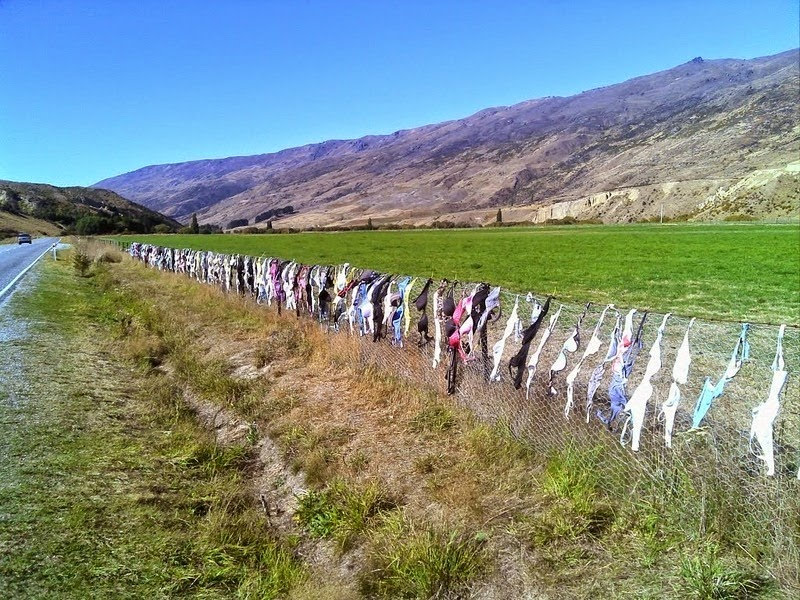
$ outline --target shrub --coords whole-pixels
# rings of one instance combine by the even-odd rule
[[[122,261],[119,255],[113,252],[102,252],[95,260],[95,262],[100,263],[118,263]]]
[[[483,225],[483,227],[501,227],[505,228],[510,227],[517,227],[522,226],[527,227],[532,225],[535,223],[524,221],[508,221],[500,222],[494,221],[487,224]]]
[[[736,214],[730,214],[725,217],[723,221],[730,222],[750,222],[759,220],[755,217],[750,215]]]
[[[73,268],[78,275],[82,277],[86,277],[91,265],[91,260],[84,250],[76,248],[74,251],[72,259]]]
[[[477,227],[481,226],[472,222],[464,221],[455,222],[446,220],[440,221],[437,220],[431,223],[431,228],[438,229],[451,229],[455,228],[462,229],[468,229]]]
[[[546,225],[573,225],[578,223],[578,221],[575,217],[569,216],[559,219],[547,219],[545,222]]]
[[[447,229],[456,227],[454,222],[448,221],[437,221],[439,220],[431,222],[431,227],[435,229]]]
[[[561,539],[575,540],[583,536],[597,536],[607,530],[615,520],[613,509],[601,499],[599,494],[600,477],[597,465],[599,461],[600,449],[579,449],[568,446],[564,450],[554,453],[547,462],[541,487],[552,503],[548,510],[534,520],[531,535],[533,542],[539,546]]]
[[[184,551],[187,558],[179,562],[182,569],[167,589],[167,596],[195,596],[215,587],[223,597],[257,598],[271,598],[284,597],[293,586],[307,578],[305,567],[295,558],[292,546],[276,539],[268,521],[253,506],[248,493],[234,488],[215,498],[203,499],[197,510],[206,512],[200,533]]]

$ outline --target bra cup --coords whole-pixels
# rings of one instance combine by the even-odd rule
[[[685,384],[688,378],[688,374],[691,358],[690,354],[688,351],[684,353],[679,352],[679,354],[676,360],[673,370],[673,379],[681,384]]]
[[[497,299],[499,296],[499,288],[496,288],[490,292],[488,286],[483,285],[473,294],[473,306],[477,306],[490,307],[491,302],[497,303]]]
[[[472,330],[473,326],[473,322],[472,317],[468,317],[459,329],[460,335],[468,335]]]
[[[424,311],[427,306],[428,302],[428,291],[432,281],[431,279],[428,279],[425,284],[421,292],[414,302],[414,304],[418,311]]]
[[[446,296],[442,303],[442,311],[444,315],[451,318],[454,314],[456,306],[452,296]]]
[[[568,374],[566,378],[566,382],[568,386],[572,386],[577,378],[579,372],[579,368],[575,368]]]
[[[448,336],[448,345],[452,348],[457,348],[460,342],[460,335],[458,331],[454,331],[451,335]]]
[[[591,355],[595,354],[600,348],[602,344],[601,340],[596,336],[593,335],[589,342],[587,346],[586,354]]]
[[[427,291],[418,297],[415,301],[415,307],[420,311],[424,310],[427,305]]]
[[[609,361],[615,357],[617,353],[618,344],[616,339],[610,344],[605,360],[606,362]]]
[[[451,317],[445,321],[444,326],[445,336],[449,338],[457,329],[457,326]]]
[[[465,313],[463,308],[463,304],[460,303],[456,308],[453,314],[452,315],[453,320],[458,323],[462,323],[461,322]]]
[[[576,351],[578,347],[578,344],[576,339],[574,335],[567,340],[567,341],[564,346],[565,350],[572,353]]]
[[[550,371],[555,371],[557,372],[562,370],[565,368],[567,360],[563,351],[558,356],[555,362],[552,366]]]
[[[632,396],[626,405],[626,410],[630,405],[640,403],[644,404],[652,397],[653,391],[653,387],[649,380],[643,380],[639,387],[637,387]]]
[[[737,375],[741,367],[741,363],[732,362],[728,367],[724,375],[725,379],[731,379]]]

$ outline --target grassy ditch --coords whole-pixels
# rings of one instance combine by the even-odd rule
[[[17,333],[0,347],[4,367],[0,374],[0,449],[6,458],[0,464],[0,596],[7,598],[170,597],[280,597],[308,577],[290,542],[277,538],[254,503],[245,478],[251,450],[243,445],[220,447],[186,407],[181,389],[163,375],[152,373],[146,376],[119,359],[130,350],[124,339],[109,335],[119,301],[102,293],[102,265],[94,265],[92,277],[77,277],[67,262],[43,262],[36,286],[19,290],[4,308],[3,325]]]

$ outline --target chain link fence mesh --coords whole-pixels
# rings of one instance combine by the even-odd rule
[[[609,365],[589,411],[586,407],[586,390],[591,373],[605,357],[618,313],[623,320],[627,310],[621,307],[609,309],[598,332],[602,345],[598,352],[585,360],[574,382],[574,406],[565,416],[566,378],[582,356],[605,306],[562,303],[555,299],[530,347],[529,357],[536,351],[552,316],[560,309],[560,315],[542,349],[530,393],[526,394],[527,368],[521,389],[515,389],[508,368],[509,359],[521,348],[518,335],[509,336],[502,354],[498,381],[486,381],[492,366],[492,347],[503,335],[511,309],[517,301],[522,328],[530,324],[534,305],[529,294],[503,290],[500,294],[500,313],[486,326],[487,353],[483,352],[476,334],[475,359],[458,365],[455,401],[486,423],[504,426],[542,457],[568,454],[571,466],[593,472],[607,496],[628,495],[633,502],[648,502],[662,513],[685,521],[685,529],[699,534],[712,529],[768,569],[782,569],[781,579],[797,582],[800,562],[800,503],[798,499],[800,450],[800,328],[787,326],[783,340],[783,353],[788,377],[774,429],[775,476],[768,478],[758,445],[749,441],[754,408],[768,398],[779,327],[752,323],[749,329],[750,356],[714,402],[698,429],[692,429],[692,410],[708,376],[715,385],[725,371],[741,331],[741,323],[695,320],[690,333],[691,363],[676,414],[671,448],[665,447],[663,422],[659,418],[660,406],[668,397],[674,361],[691,319],[676,315],[669,316],[661,343],[661,367],[652,378],[653,393],[647,404],[639,451],[621,443],[624,415],[606,426],[595,413],[608,408]],[[391,343],[391,330],[380,342],[362,335],[360,360],[445,394],[450,356],[443,338],[441,362],[433,369],[434,340],[420,346],[416,325],[421,313],[412,304],[426,280],[418,277],[410,295],[411,326],[401,346]],[[649,313],[642,330],[642,346],[626,385],[628,399],[642,380],[663,314]],[[567,355],[566,367],[550,379],[550,368],[585,310],[579,329],[580,347]],[[348,323],[322,319],[319,325],[334,335],[354,336]],[[432,282],[427,307],[431,336],[434,331],[432,300],[438,281]],[[457,283],[454,297],[472,292],[475,283]],[[121,249],[129,250],[131,244],[116,242]],[[634,333],[642,315],[634,315]],[[241,291],[255,296],[254,290]]]

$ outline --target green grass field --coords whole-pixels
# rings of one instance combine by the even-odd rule
[[[483,280],[515,290],[554,295],[564,300],[578,302],[594,301],[711,319],[800,324],[800,229],[797,225],[733,224],[692,224],[552,227],[458,230],[375,231],[270,235],[154,235],[117,238],[129,241],[134,239],[168,246],[253,255],[273,255],[311,263],[338,263],[349,261],[353,266],[413,275],[453,278],[463,281]]]

